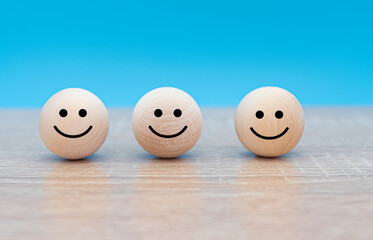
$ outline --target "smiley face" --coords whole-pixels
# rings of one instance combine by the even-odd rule
[[[104,142],[108,133],[109,123],[107,111],[100,99],[90,92],[82,89],[75,88],[71,88],[60,91],[51,97],[44,106],[40,115],[39,124],[39,133],[44,143],[52,152],[61,157],[68,159],[82,159],[92,154],[98,150]]]
[[[262,139],[267,140],[274,140],[279,138],[283,136],[288,132],[289,128],[290,127],[286,127],[280,134],[273,136],[264,136],[255,131],[256,130],[252,127],[250,127],[250,129],[253,133],[253,134]],[[281,119],[283,117],[283,113],[281,110],[277,110],[279,111],[276,111],[275,116],[277,119]],[[256,113],[256,118],[261,119],[265,116],[264,115],[263,111],[259,110]]]
[[[74,135],[67,134],[63,132],[55,125],[54,128],[58,134],[59,134],[64,137],[69,138],[79,138],[84,136],[90,132],[94,126],[90,125],[87,130],[82,133]],[[64,118],[68,115],[68,111],[65,109],[61,109],[59,112],[60,117]],[[80,109],[79,111],[79,115],[82,119],[83,118],[87,116],[87,111],[84,109]]]
[[[187,126],[185,126],[177,133],[169,135],[166,135],[159,133],[155,130],[153,128],[150,124],[149,127],[149,129],[156,135],[162,138],[174,138],[179,136],[184,133],[187,129]],[[161,109],[157,109],[154,111],[154,115],[159,118],[162,117],[163,113]],[[179,109],[175,109],[175,111],[173,113],[176,118],[177,118],[181,117],[182,113],[183,112]]]
[[[173,158],[182,155],[191,149],[199,139],[202,127],[202,118],[200,110],[197,104],[191,96],[181,90],[174,88],[165,87],[156,89],[149,92],[140,99],[135,108],[133,114],[133,128],[134,134],[138,142],[145,150],[154,155],[163,158]]]
[[[241,102],[237,109],[235,122],[236,132],[242,144],[249,150],[257,155],[265,157],[275,157],[285,154],[295,147],[301,138],[304,128],[304,117],[303,110],[298,100],[289,92],[283,89],[275,87],[263,87],[255,90],[248,94]]]

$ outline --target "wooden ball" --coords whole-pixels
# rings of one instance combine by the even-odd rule
[[[140,99],[135,108],[133,114],[133,130],[135,137],[140,145],[148,152],[161,158],[173,158],[182,155],[191,149],[196,143],[200,136],[202,128],[202,117],[201,112],[197,104],[192,97],[185,92],[176,88],[164,87],[150,91]]]
[[[295,147],[301,138],[303,133],[305,123],[303,109],[296,97],[286,90],[276,87],[264,87],[255,90],[246,95],[240,103],[237,109],[235,119],[235,124],[236,132],[242,144],[250,151],[259,156],[268,157],[276,157],[287,153]]]
[[[67,159],[82,159],[89,156],[98,150],[102,145],[107,137],[109,126],[109,120],[106,108],[99,98],[87,90],[76,88],[70,88],[61,91],[52,96],[45,104],[41,112],[39,122],[39,132],[42,140],[49,150],[61,157]]]

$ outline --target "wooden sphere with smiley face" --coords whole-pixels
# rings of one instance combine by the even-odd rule
[[[82,159],[89,156],[97,151],[102,145],[107,137],[109,126],[109,120],[106,108],[99,98],[87,90],[76,88],[69,88],[61,91],[52,96],[45,104],[41,112],[39,122],[39,132],[42,140],[49,150],[61,157],[67,159]]]
[[[238,107],[236,112],[235,121],[236,132],[242,144],[250,151],[259,156],[266,157],[276,157],[287,153],[295,147],[301,138],[303,133],[305,123],[303,110],[301,105],[295,96],[289,92],[281,88],[275,87],[262,87],[251,92],[243,98]]]
[[[150,91],[140,99],[135,108],[133,114],[133,130],[135,137],[140,145],[148,152],[160,158],[173,158],[182,155],[191,149],[196,143],[200,136],[202,128],[202,115],[199,107],[193,98],[185,92],[176,88],[164,87]]]

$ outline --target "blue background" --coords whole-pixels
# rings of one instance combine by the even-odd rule
[[[243,96],[255,88],[268,85],[284,87],[292,92],[306,105],[373,105],[373,4],[368,1],[249,1],[139,1],[9,1],[0,3],[0,107],[41,107],[53,93],[67,87],[82,87],[94,92],[109,106],[133,106],[141,96],[151,89],[162,86],[173,86],[188,91],[202,106],[236,106]]]

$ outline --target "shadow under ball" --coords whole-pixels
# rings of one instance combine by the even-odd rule
[[[39,120],[39,133],[42,140],[49,150],[61,157],[67,159],[82,159],[87,157],[96,152],[103,144],[107,136],[109,128],[109,120],[106,108],[99,98],[87,90],[76,88],[69,88],[56,93],[46,102],[41,112]]]
[[[289,92],[281,88],[275,87],[262,87],[251,92],[242,99],[236,111],[235,122],[235,126],[236,132],[242,144],[250,151],[259,156],[266,157],[276,157],[287,153],[293,149],[301,139],[303,132],[305,123],[303,109],[296,97]]]
[[[138,142],[145,150],[151,154],[161,158],[175,158],[189,151],[197,142],[200,136],[202,128],[202,115],[199,107],[192,97],[185,92],[176,88],[166,87],[151,90],[140,99],[135,108],[133,114],[133,130],[135,137]]]

